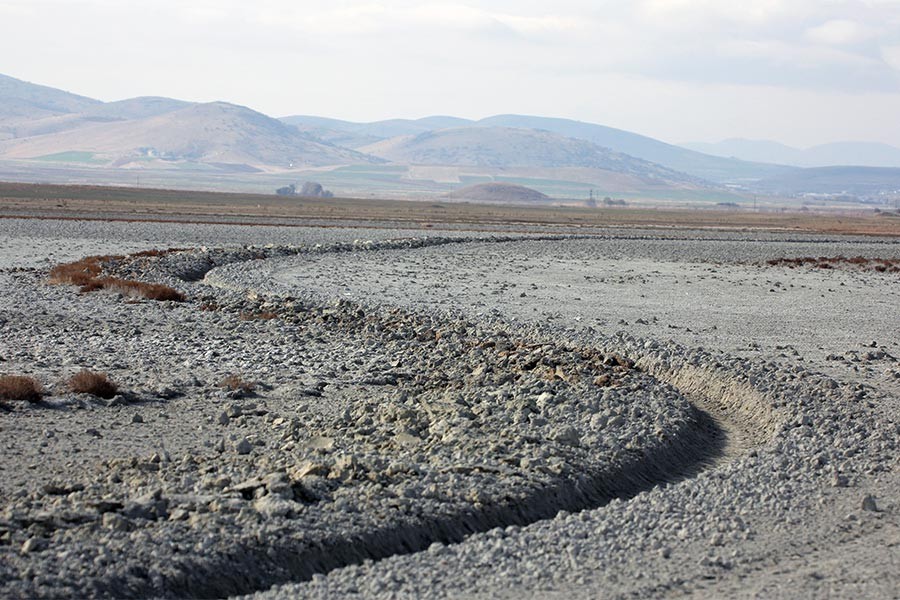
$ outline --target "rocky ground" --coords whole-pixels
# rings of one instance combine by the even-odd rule
[[[895,597],[900,588],[897,451],[900,428],[900,321],[896,317],[899,276],[844,265],[833,270],[767,264],[768,259],[825,255],[900,258],[900,243],[887,239],[710,232],[596,231],[589,236],[550,238],[436,232],[412,239],[407,231],[6,220],[0,223],[1,281],[7,291],[0,303],[0,374],[32,375],[46,387],[41,402],[8,401],[0,416],[4,454],[0,466],[0,594],[10,597],[130,597],[225,596],[257,592],[266,597],[600,596]],[[107,275],[170,284],[187,294],[187,302],[159,302],[47,283],[47,266],[91,254],[117,254],[174,247],[188,249],[157,256],[106,260]],[[83,368],[108,373],[121,392],[108,400],[66,390],[66,379]]]

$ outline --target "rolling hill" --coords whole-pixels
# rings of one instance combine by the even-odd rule
[[[98,123],[132,120],[160,115],[191,106],[191,103],[166,98],[150,97],[144,97],[99,104],[91,106],[82,112],[59,114],[38,119],[24,120],[7,127],[7,139],[22,138],[59,133]]]
[[[446,198],[453,200],[477,203],[500,204],[545,204],[551,201],[550,197],[536,190],[520,185],[504,183],[483,183],[460,188],[445,195]]]
[[[791,169],[779,165],[755,163],[707,155],[634,133],[600,125],[567,119],[516,115],[499,115],[479,120],[477,126],[514,127],[549,131],[568,137],[587,141],[614,151],[659,164],[673,170],[690,174],[700,178],[722,183],[745,182],[774,176]]]
[[[685,184],[703,184],[701,180],[634,157],[609,150],[586,141],[565,137],[551,132],[505,127],[465,127],[424,132],[417,135],[400,136],[362,147],[361,151],[396,163],[420,165],[443,165],[504,168],[519,167],[553,168],[564,167],[576,167],[605,170],[637,176],[643,180]]]
[[[57,115],[84,112],[103,103],[99,101],[46,86],[34,84],[0,74],[0,124],[37,119]]]
[[[472,121],[455,117],[443,116],[434,116],[417,119],[394,119],[369,123],[360,123],[321,117],[300,115],[281,118],[282,121],[297,128],[302,132],[326,142],[354,149],[358,149],[385,139],[406,135],[414,135],[438,129],[443,129],[471,125]]]
[[[817,194],[861,196],[877,196],[887,193],[893,196],[900,194],[900,168],[841,166],[799,169],[758,183],[758,189],[766,193],[790,195],[801,194]]]
[[[781,165],[756,163],[701,153],[623,130],[575,120],[510,114],[493,116],[477,121],[441,116],[412,120],[399,119],[366,123],[360,123],[306,116],[284,117],[283,121],[324,140],[362,150],[380,140],[403,135],[415,135],[438,129],[472,127],[477,128],[502,127],[551,132],[566,137],[586,141],[622,154],[626,154],[704,179],[722,183],[745,183],[786,173],[792,169]]]
[[[900,167],[900,148],[886,144],[865,142],[838,142],[820,145],[804,149],[794,148],[777,142],[762,140],[730,139],[715,143],[690,143],[683,146],[697,151],[719,156],[735,157],[743,160],[776,162],[782,164],[800,167],[856,166],[873,167]]]
[[[412,135],[434,130],[461,127],[473,124],[471,120],[448,116],[432,116],[419,119],[393,119],[368,123],[362,123],[312,116],[297,115],[281,118],[282,122],[304,129],[317,129],[348,133],[352,133],[358,136],[371,138],[375,141],[405,135]]]
[[[735,190],[788,194],[849,192],[877,201],[886,192],[900,190],[900,169],[827,168],[810,170],[768,161],[805,165],[839,161],[900,167],[900,148],[874,144],[831,144],[803,151],[772,143],[736,141],[729,147],[706,148],[713,153],[732,154],[755,161],[703,153],[618,129],[574,120],[520,115],[498,115],[477,121],[449,116],[386,120],[364,123],[304,115],[274,119],[245,107],[223,102],[193,103],[162,97],[143,97],[106,102],[0,75],[0,177],[60,181],[123,182],[131,169],[141,169],[143,181],[184,182],[210,189],[234,185],[273,190],[301,176],[323,181],[339,193],[344,189],[356,194],[382,193],[404,197],[447,192],[454,186],[490,182],[526,185],[556,197],[582,198],[594,191],[669,200],[706,201],[734,200]]]
[[[310,166],[377,162],[372,158],[350,150],[321,143],[276,120],[246,108],[226,103],[190,104],[178,109],[170,102],[143,101],[111,107],[112,113],[150,114],[144,118],[91,122],[63,131],[10,140],[0,143],[0,157],[22,159],[45,159],[63,155],[81,155],[85,162],[106,163],[119,166],[172,162],[204,163],[221,167],[282,168],[303,165]]]

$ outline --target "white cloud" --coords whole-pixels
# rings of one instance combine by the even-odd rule
[[[844,19],[833,19],[815,27],[809,28],[805,34],[808,39],[816,43],[830,45],[843,45],[859,43],[876,37],[878,31],[873,27],[869,27],[852,20]]]
[[[776,20],[807,14],[809,7],[809,0],[643,0],[638,4],[643,15],[659,23],[668,23],[676,27],[693,24],[698,25],[720,22],[730,22],[738,24],[759,26],[769,24]]]
[[[836,107],[848,96],[900,91],[900,0],[361,0],[156,0],[142,3],[113,0],[0,0],[0,72],[108,99],[140,94],[161,94],[192,99],[229,99],[273,113],[316,112],[360,118],[434,112],[467,112],[467,116],[515,110],[567,115],[598,119],[590,107],[601,102],[616,112],[656,111],[661,115],[678,114],[688,102],[678,106],[666,93],[678,86],[683,97],[700,102],[713,123],[740,122],[737,89],[777,110],[780,101],[788,112],[799,107],[784,100],[792,94],[827,99]],[[23,47],[34,48],[39,37],[39,50],[22,54]],[[897,120],[892,115],[882,114],[882,122]]]
[[[882,56],[885,62],[898,72],[900,72],[900,45],[893,45],[889,46],[883,46],[881,49]]]
[[[477,31],[501,26],[521,35],[549,35],[576,32],[585,28],[584,20],[569,15],[549,13],[529,14],[484,9],[461,3],[407,3],[361,2],[331,6],[324,4],[318,8],[307,6],[264,6],[258,11],[257,20],[266,26],[287,27],[306,34],[321,37],[332,35],[342,36],[400,31],[419,33],[466,31]]]

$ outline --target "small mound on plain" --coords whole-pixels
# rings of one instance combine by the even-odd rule
[[[462,201],[503,204],[520,204],[547,203],[551,201],[550,197],[536,190],[518,184],[500,183],[483,183],[469,186],[456,190],[447,194],[447,198]]]

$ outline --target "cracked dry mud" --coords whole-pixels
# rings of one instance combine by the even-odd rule
[[[897,463],[899,364],[896,274],[843,269],[798,271],[765,262],[774,258],[830,255],[900,257],[900,245],[890,240],[687,233],[607,232],[573,238],[439,236],[401,240],[395,231],[371,231],[371,242],[353,242],[359,231],[136,224],[63,224],[10,221],[3,224],[7,247],[27,238],[34,250],[3,270],[1,372],[36,376],[48,391],[42,403],[9,402],[0,416],[4,447],[0,484],[0,594],[12,597],[205,597],[257,593],[264,597],[469,597],[826,596],[895,597],[898,585]],[[104,262],[108,275],[176,286],[190,297],[186,303],[162,303],[48,284],[43,256],[130,252],[172,246],[195,249]],[[109,401],[66,392],[61,382],[81,367],[109,373],[123,393]],[[73,239],[79,253],[58,246],[53,237]]]

